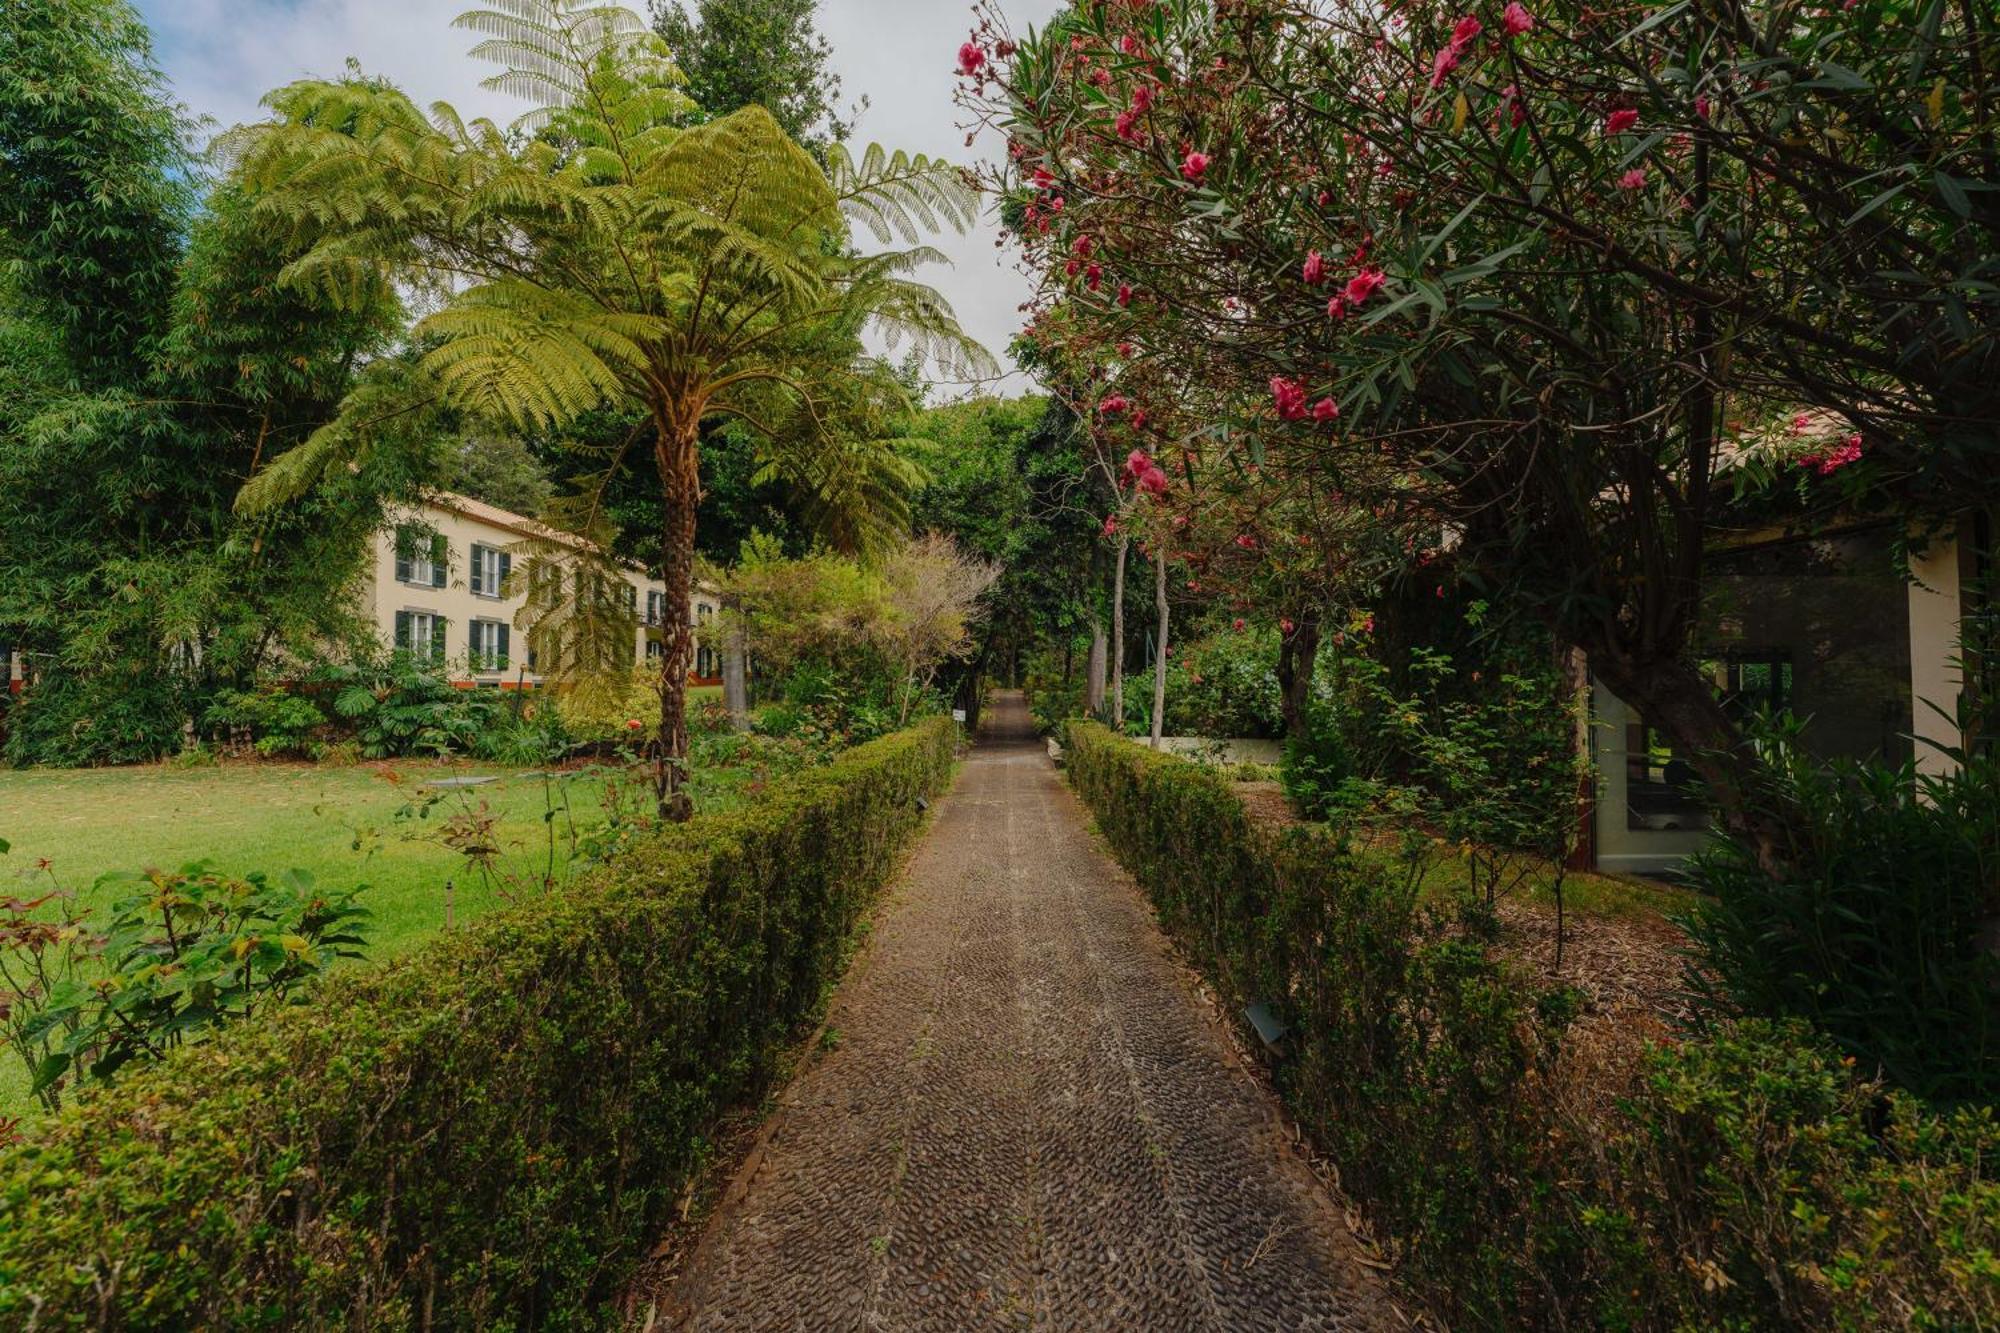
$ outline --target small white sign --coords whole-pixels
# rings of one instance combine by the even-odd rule
[[[954,721],[961,724],[965,723],[967,717],[967,713],[965,709],[952,709],[952,717]]]

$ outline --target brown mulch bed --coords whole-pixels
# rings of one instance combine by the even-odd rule
[[[1518,897],[1501,901],[1502,953],[1539,978],[1576,987],[1583,996],[1583,1012],[1566,1035],[1555,1075],[1564,1101],[1585,1114],[1604,1111],[1633,1084],[1646,1044],[1668,1036],[1693,1016],[1694,1006],[1685,981],[1685,934],[1671,922],[1654,912],[1637,906],[1616,914],[1569,912],[1565,913],[1562,968],[1555,972],[1556,918],[1552,904]],[[1280,829],[1302,823],[1276,782],[1244,782],[1234,786],[1253,822]]]

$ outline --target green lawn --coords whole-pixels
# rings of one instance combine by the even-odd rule
[[[366,884],[370,960],[387,960],[411,949],[444,926],[446,880],[454,881],[454,920],[462,922],[494,908],[504,897],[467,872],[460,854],[436,841],[439,823],[462,805],[486,805],[501,818],[496,830],[512,870],[531,877],[542,862],[552,784],[532,772],[467,762],[398,761],[347,767],[252,762],[190,769],[164,765],[98,770],[0,770],[0,837],[13,845],[0,860],[0,896],[37,897],[51,882],[39,862],[101,912],[130,886],[90,887],[105,871],[173,868],[202,859],[229,873],[305,869],[327,889]],[[694,789],[699,809],[718,809],[748,798],[759,775],[745,768],[698,772]],[[556,817],[585,829],[605,823],[602,777],[569,777],[556,786],[568,794],[568,813]],[[398,811],[424,801],[427,781],[467,775],[497,775],[500,781],[451,795],[422,821],[396,818]],[[31,1111],[25,1073],[10,1051],[0,1050],[0,1116]]]

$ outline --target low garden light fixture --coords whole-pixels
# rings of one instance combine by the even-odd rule
[[[1290,1030],[1275,1014],[1267,1002],[1257,1001],[1248,1005],[1244,1011],[1244,1015],[1266,1047],[1275,1049]]]

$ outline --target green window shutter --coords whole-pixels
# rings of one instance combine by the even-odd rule
[[[498,585],[491,590],[495,596],[502,596],[506,594],[511,573],[511,555],[505,552],[500,552],[498,559]]]
[[[432,536],[432,575],[433,587],[444,588],[447,582],[447,568],[449,556],[449,547],[448,540],[442,533]]]
[[[490,664],[495,670],[504,671],[508,670],[511,664],[510,651],[510,627],[503,622],[496,626],[497,644],[494,660]]]
[[[470,591],[475,595],[481,595],[487,592],[484,586],[484,557],[487,549],[477,543],[470,546],[470,560],[469,583]]]
[[[395,615],[394,644],[396,649],[407,651],[411,645],[411,614],[406,611],[398,611]]]
[[[407,583],[411,580],[412,570],[412,546],[411,535],[407,526],[399,525],[395,531],[395,569],[394,576],[397,581]]]
[[[448,643],[447,639],[448,623],[443,616],[432,617],[432,660],[440,663],[445,660],[448,654]]]

